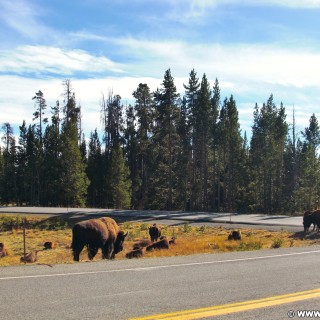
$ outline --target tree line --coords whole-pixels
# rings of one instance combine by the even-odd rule
[[[288,125],[286,111],[282,103],[278,107],[274,102],[272,93],[264,104],[254,106],[251,141],[241,132],[236,101],[232,95],[222,100],[218,80],[211,87],[205,74],[199,79],[195,70],[191,70],[183,95],[178,94],[170,69],[165,72],[160,88],[152,92],[147,84],[140,83],[133,93],[134,105],[123,105],[120,96],[110,91],[107,96],[102,95],[101,114],[103,137],[99,136],[97,128],[91,132],[87,144],[82,127],[81,105],[77,103],[70,79],[63,81],[63,101],[51,107],[49,120],[46,101],[43,93],[38,90],[33,98],[35,107],[32,124],[28,125],[23,120],[17,142],[10,122],[2,125],[2,146],[0,150],[0,200],[2,204],[118,208],[229,212],[298,213],[306,209],[318,207],[320,186],[320,164],[317,150],[320,142],[320,130],[315,114],[310,117],[309,126],[297,133],[294,111],[292,115],[292,123]]]

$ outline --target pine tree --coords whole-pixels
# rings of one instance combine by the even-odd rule
[[[222,127],[227,130],[224,131],[225,137],[223,144],[225,145],[223,158],[224,160],[223,176],[225,200],[224,207],[230,212],[243,208],[243,199],[246,192],[246,186],[248,182],[246,166],[247,168],[247,160],[243,140],[241,134],[236,103],[232,95],[227,99],[225,101],[221,111],[224,116],[221,120]]]
[[[40,90],[34,94],[36,95],[31,99],[34,100],[35,100],[35,106],[36,110],[33,114],[34,117],[33,120],[39,120],[39,124],[37,126],[38,130],[38,134],[40,142],[40,146],[42,147],[43,129],[43,125],[47,123],[48,122],[48,118],[44,117],[45,113],[46,112],[44,112],[47,106],[46,103],[46,101],[42,92]]]
[[[185,90],[186,104],[186,115],[190,132],[191,146],[191,166],[192,170],[189,174],[189,182],[191,190],[190,193],[190,199],[188,199],[188,206],[192,209],[197,209],[197,194],[200,192],[196,190],[197,182],[196,184],[197,176],[197,169],[195,153],[196,153],[196,144],[195,139],[196,108],[198,93],[200,86],[199,80],[196,73],[194,69],[192,69],[189,75],[188,85],[184,85]]]
[[[113,146],[111,153],[111,162],[110,166],[111,168],[110,181],[110,185],[112,197],[112,207],[119,209],[129,209],[131,206],[131,182],[130,178],[129,169],[125,162],[124,156],[119,144]]]
[[[87,189],[89,182],[85,172],[85,164],[82,158],[80,148],[78,144],[78,118],[79,108],[76,107],[75,95],[73,92],[70,96],[70,89],[71,85],[68,81],[65,85],[65,115],[62,128],[61,139],[62,144],[61,153],[61,166],[62,170],[61,175],[61,185],[65,198],[64,203],[69,206],[81,207],[85,205],[87,192]]]
[[[12,127],[9,122],[2,125],[2,130],[4,134],[2,137],[2,140],[5,144],[5,148],[3,151],[3,161],[2,188],[2,200],[5,204],[16,203],[17,199],[16,171],[16,142],[14,136],[14,132]]]
[[[53,110],[52,120],[52,124],[47,126],[44,135],[44,178],[44,187],[43,194],[44,192],[43,203],[46,205],[52,206],[56,206],[64,204],[64,197],[63,190],[61,185],[60,176],[63,171],[62,164],[61,160],[62,144],[61,138],[59,130],[59,122],[56,117],[56,112],[57,111]]]
[[[221,148],[221,142],[219,130],[220,126],[219,122],[220,104],[220,89],[218,79],[216,79],[213,87],[211,103],[210,122],[210,129],[209,133],[210,137],[209,139],[210,143],[209,158],[209,166],[210,196],[210,206],[211,210],[216,211],[220,211],[222,193],[221,190],[220,176],[221,170],[220,152]]]
[[[22,124],[19,128],[20,130],[19,143],[17,147],[17,175],[18,203],[21,204],[27,204],[28,198],[28,194],[29,186],[27,183],[27,165],[28,167],[27,158],[27,129],[26,123],[24,120]]]
[[[104,191],[105,205],[113,207],[113,198],[111,182],[112,169],[111,158],[111,154],[114,147],[117,146],[117,147],[124,144],[124,139],[123,134],[124,128],[123,124],[124,122],[122,114],[123,106],[121,103],[121,97],[118,95],[113,95],[113,91],[110,91],[106,100],[103,98],[101,113],[101,117],[104,131],[103,136],[103,140],[105,144],[104,161],[104,172],[103,170],[104,178]]]
[[[208,187],[208,157],[210,113],[211,109],[211,97],[210,86],[204,73],[197,96],[195,107],[193,114],[193,132],[194,150],[193,154],[195,166],[195,179],[193,191],[193,200],[194,208],[199,210],[208,210],[209,206]]]
[[[111,150],[113,146],[119,143],[123,143],[122,135],[123,131],[123,121],[122,112],[123,106],[121,103],[121,99],[120,95],[113,95],[113,91],[110,91],[107,100],[104,99],[104,95],[103,98],[101,112],[101,117],[104,131],[104,135],[103,139],[105,143],[105,149],[107,154],[110,154]]]
[[[94,207],[103,207],[104,203],[103,197],[104,175],[103,173],[104,169],[104,165],[101,144],[98,133],[96,128],[95,131],[91,134],[89,142],[88,159],[88,164],[86,170],[88,178],[90,182],[88,189],[88,205]]]
[[[151,137],[153,129],[154,109],[154,103],[148,85],[140,83],[137,89],[133,92],[133,96],[135,99],[135,116],[137,124],[136,134],[137,154],[137,171],[133,183],[133,202],[133,206],[139,209],[144,209],[148,201],[148,192],[150,183],[151,169],[151,165],[152,161],[151,156],[152,155],[151,148]]]
[[[175,199],[176,195],[175,191],[177,182],[176,173],[177,158],[179,141],[179,137],[177,133],[177,122],[179,118],[179,110],[177,106],[177,100],[179,96],[177,93],[176,87],[169,68],[165,73],[163,82],[162,83],[162,88],[157,90],[154,94],[157,112],[156,117],[154,134],[153,139],[153,151],[155,159],[153,175],[152,176],[152,185],[150,197],[152,207],[163,209],[171,210],[175,208]],[[151,201],[151,194],[153,199]]]
[[[178,151],[179,151],[177,161],[177,197],[176,204],[177,208],[184,210],[191,210],[190,195],[190,176],[192,160],[191,140],[190,125],[188,121],[187,105],[187,101],[185,97],[184,97],[181,104],[179,122],[178,120],[177,130],[179,137],[180,143]]]
[[[297,185],[297,189],[295,193],[295,197],[297,202],[297,207],[301,210],[308,210],[319,207],[320,196],[319,198],[320,190],[320,164],[318,154],[318,148],[320,144],[320,128],[315,114],[313,114],[309,121],[309,127],[306,128],[302,134],[305,140],[304,143],[300,142],[299,152]]]
[[[40,169],[42,161],[42,155],[39,155],[40,145],[37,134],[37,130],[35,125],[29,125],[27,132],[26,139],[26,158],[27,166],[26,171],[26,176],[25,178],[28,185],[28,203],[33,206],[40,205],[40,192],[42,192],[40,182]]]
[[[254,200],[252,209],[268,213],[280,212],[282,193],[283,187],[284,165],[284,152],[288,128],[286,121],[286,117],[285,110],[282,103],[278,109],[273,101],[273,95],[271,95],[265,105],[264,103],[260,110],[256,104],[254,115],[254,121],[250,152],[251,164],[252,186],[251,184],[252,196]]]
[[[2,125],[2,130],[4,134],[1,139],[4,142],[5,146],[5,150],[8,154],[10,147],[10,143],[11,145],[13,138],[14,140],[13,129],[11,125],[7,122]]]
[[[127,160],[130,174],[130,179],[132,183],[132,190],[131,194],[132,198],[131,200],[132,208],[139,208],[139,204],[138,200],[139,194],[139,190],[141,186],[141,181],[139,173],[138,164],[138,153],[139,155],[138,144],[137,133],[135,127],[135,118],[134,109],[130,104],[126,110],[126,122],[127,124],[125,130],[124,129],[125,146],[124,150],[126,155]]]

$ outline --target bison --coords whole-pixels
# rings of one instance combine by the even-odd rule
[[[149,246],[147,248],[146,246],[146,251],[152,251],[154,249],[159,249],[157,250],[164,249],[169,249],[169,242],[167,238],[163,238],[163,239],[156,242],[155,242]]]
[[[173,236],[169,241],[169,245],[176,244],[176,237]],[[164,235],[160,237],[160,241],[161,240],[168,238]]]
[[[314,230],[316,226],[318,231],[319,231],[320,227],[320,210],[316,210],[314,211],[306,211],[303,216],[303,220],[304,232],[307,232],[312,224],[314,225]]]
[[[4,244],[5,243],[0,243],[0,258],[4,257],[8,255],[8,252]]]
[[[116,254],[123,250],[123,243],[127,235],[123,231],[119,231],[119,228],[116,222],[112,218],[106,217],[96,219],[91,219],[79,222],[75,224],[72,230],[72,242],[71,246],[72,248],[74,261],[79,261],[80,254],[84,247],[87,246],[88,252],[88,258],[92,260],[100,248],[102,251],[102,259],[114,259],[115,255]]]
[[[54,249],[55,247],[55,243],[54,243],[50,241],[46,241],[44,244],[44,250]]]
[[[158,241],[158,238],[162,237],[161,236],[161,229],[155,224],[154,223],[152,227],[149,227],[149,234],[152,242]]]
[[[133,250],[129,252],[126,254],[126,258],[132,259],[133,258],[138,258],[142,256],[143,254],[143,250],[142,248],[138,248],[140,249]]]
[[[241,240],[242,238],[241,231],[239,230],[235,230],[231,232],[228,236],[228,240]]]
[[[37,253],[38,251],[36,250],[34,251],[32,251],[26,255],[21,257],[20,260],[21,262],[32,263],[36,262],[38,260]]]
[[[148,239],[143,239],[133,244],[133,250],[136,250],[141,248],[146,247],[152,244],[152,241]]]

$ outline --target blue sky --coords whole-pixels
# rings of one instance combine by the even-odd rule
[[[241,130],[251,131],[253,109],[256,102],[261,106],[272,93],[277,106],[282,100],[287,110],[288,122],[291,122],[292,106],[295,106],[298,129],[303,130],[308,124],[312,112],[318,116],[320,101],[320,0],[223,0],[164,0],[160,1],[146,0],[84,0],[80,1],[42,0],[0,0],[0,123],[10,122],[17,134],[23,119],[30,125],[34,108],[32,98],[39,89],[43,92],[49,107],[55,105],[55,101],[61,98],[63,79],[71,79],[77,98],[82,107],[84,128],[88,137],[90,131],[100,127],[100,105],[102,93],[107,94],[111,90],[116,94],[120,94],[124,103],[132,103],[132,93],[140,82],[148,84],[153,91],[160,86],[166,69],[170,68],[179,92],[184,93],[183,84],[188,82],[190,70],[194,68],[200,79],[205,72],[212,86],[216,77],[219,81],[222,99],[233,94],[238,106]]]

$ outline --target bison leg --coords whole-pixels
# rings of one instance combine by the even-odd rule
[[[102,251],[102,258],[105,259],[113,259],[114,257],[113,250],[114,252],[114,244],[112,243],[107,243],[103,246]]]
[[[82,250],[83,250],[84,244],[80,244],[82,245],[78,245],[73,248],[73,260],[75,261],[79,261],[79,257]]]
[[[94,247],[90,247],[88,244],[87,248],[88,252],[88,256],[89,260],[93,260],[93,259],[97,253],[98,252],[98,248]]]

